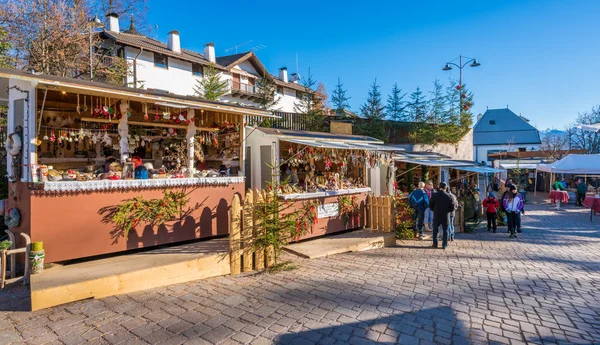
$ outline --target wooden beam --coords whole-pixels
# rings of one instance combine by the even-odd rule
[[[130,125],[137,125],[150,127],[171,128],[182,129],[186,129],[189,127],[185,125],[179,125],[175,124],[171,125],[170,124],[149,122],[133,121],[128,121],[127,124]],[[81,121],[85,122],[106,123],[118,124],[120,120],[116,119],[112,120],[97,118],[81,118]],[[202,131],[219,131],[219,128],[200,127],[196,127],[197,130]]]

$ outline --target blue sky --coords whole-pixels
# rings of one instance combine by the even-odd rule
[[[180,30],[182,47],[201,52],[205,43],[214,42],[218,56],[227,54],[224,49],[252,40],[250,44],[240,47],[239,52],[260,44],[267,47],[256,53],[272,74],[285,65],[292,73],[296,68],[296,53],[299,57],[299,72],[304,77],[310,68],[314,77],[324,83],[330,95],[339,76],[349,93],[352,111],[358,111],[366,96],[370,85],[376,77],[385,97],[395,81],[406,92],[411,93],[418,86],[429,92],[436,77],[446,83],[450,77],[458,79],[458,71],[442,72],[443,63],[462,55],[478,58],[482,65],[477,68],[466,68],[463,75],[464,81],[475,94],[474,114],[485,112],[486,108],[502,108],[508,105],[511,110],[528,118],[539,128],[562,128],[574,120],[578,113],[600,103],[600,26],[597,21],[600,14],[600,1],[509,1],[376,1],[372,2],[332,1],[273,1],[183,2],[148,0],[148,23],[159,27],[152,35],[166,43],[167,31]]]

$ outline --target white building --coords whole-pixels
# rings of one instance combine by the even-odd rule
[[[204,69],[212,63],[216,69],[220,71],[222,78],[229,81],[230,91],[221,100],[252,106],[257,106],[256,82],[269,73],[253,52],[217,57],[215,51],[214,43],[206,43],[203,54],[182,48],[180,33],[174,30],[168,33],[168,42],[164,43],[145,36],[137,32],[132,21],[129,29],[121,32],[117,14],[108,14],[108,28],[101,33],[104,47],[111,49],[113,54],[124,58],[130,63],[133,75],[127,78],[126,85],[132,87],[161,91],[181,95],[194,96],[197,83],[204,75]],[[288,79],[287,69],[281,68],[278,76],[273,76],[277,85],[277,94],[278,104],[274,107],[278,112],[293,112],[297,97],[297,93],[305,90],[304,86],[299,85],[297,76],[293,75]]]
[[[522,152],[539,150],[541,143],[539,131],[529,123],[529,120],[516,114],[507,108],[503,109],[489,109],[480,117],[473,129],[473,140],[474,160],[477,162],[484,162],[491,167],[494,158],[488,157],[488,154],[503,152],[507,152],[518,151]]]

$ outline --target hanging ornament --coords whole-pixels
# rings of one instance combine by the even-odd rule
[[[157,121],[160,119],[158,105],[155,105],[156,108],[155,119]]]
[[[147,103],[144,103],[144,120],[147,121],[148,121],[149,118],[148,113]]]
[[[456,87],[456,90],[460,90],[461,88],[460,84],[459,86],[458,84]]]

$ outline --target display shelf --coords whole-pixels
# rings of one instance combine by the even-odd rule
[[[131,188],[156,188],[195,185],[227,185],[235,183],[243,183],[246,177],[237,177],[229,176],[227,177],[213,177],[191,178],[176,178],[154,179],[122,180],[104,180],[82,181],[53,181],[44,183],[44,191],[56,192],[96,191],[108,189]]]
[[[107,158],[101,157],[103,158],[47,158],[39,157],[38,159],[38,163],[74,163],[83,162],[85,163],[90,162],[94,162],[103,161]]]
[[[336,191],[332,190],[324,191],[320,192],[304,193],[280,194],[278,195],[285,200],[311,199],[314,198],[327,197],[341,195],[356,194],[363,193],[367,193],[371,192],[371,187],[365,187],[363,188],[341,189]]]

